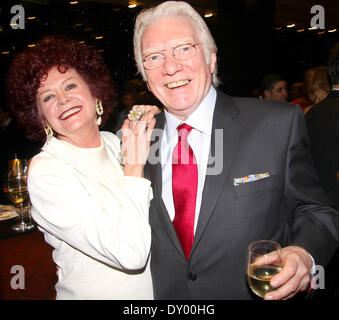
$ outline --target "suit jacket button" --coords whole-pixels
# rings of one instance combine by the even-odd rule
[[[192,281],[193,281],[197,280],[197,276],[196,273],[192,272],[191,271],[188,275],[188,279]]]

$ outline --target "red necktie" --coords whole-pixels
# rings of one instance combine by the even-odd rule
[[[173,198],[175,210],[175,217],[173,221],[173,224],[187,260],[188,260],[192,247],[194,235],[194,220],[196,203],[196,199],[198,180],[198,176],[196,160],[193,151],[189,145],[187,139],[192,127],[186,124],[183,124],[177,127],[179,137],[177,146],[174,149],[172,157],[172,182]]]

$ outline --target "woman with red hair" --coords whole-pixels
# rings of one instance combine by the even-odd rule
[[[148,219],[149,200],[152,196],[150,182],[143,177],[143,168],[149,152],[149,139],[155,123],[152,113],[144,116],[144,121],[138,122],[126,120],[123,125],[123,156],[120,150],[120,140],[112,133],[99,131],[105,108],[112,102],[114,90],[110,75],[102,59],[95,50],[76,41],[50,36],[15,57],[9,69],[8,88],[11,109],[30,139],[47,139],[41,152],[33,158],[29,169],[28,188],[32,204],[32,216],[45,236],[46,241],[54,248],[53,258],[58,268],[58,281],[56,285],[57,299],[153,299],[152,283],[148,263],[151,235]],[[139,161],[134,161],[138,151]]]

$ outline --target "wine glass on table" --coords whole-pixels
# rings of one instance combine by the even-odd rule
[[[20,208],[20,221],[12,227],[14,230],[23,232],[33,229],[34,225],[30,219],[25,219],[24,204],[27,204],[29,201],[29,197],[27,187],[27,172],[28,168],[27,161],[23,159],[14,159],[9,167],[8,171],[7,180],[7,193],[10,199],[14,205]],[[27,214],[30,216],[30,213]]]
[[[247,281],[250,287],[255,294],[262,298],[264,297],[266,293],[278,289],[271,287],[270,282],[271,278],[282,270],[281,248],[279,244],[273,241],[267,240],[260,240],[254,242],[249,245],[248,250],[247,275]]]

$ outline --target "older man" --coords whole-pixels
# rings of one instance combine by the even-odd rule
[[[246,261],[248,245],[255,240],[268,239],[278,241],[282,246],[283,270],[271,278],[271,285],[276,289],[266,294],[265,299],[282,299],[291,297],[309,286],[313,257],[316,264],[326,264],[338,244],[339,225],[338,212],[327,206],[327,198],[318,184],[307,148],[307,141],[303,117],[297,106],[245,98],[232,98],[217,90],[217,49],[205,22],[191,6],[184,2],[168,1],[139,14],[136,21],[134,39],[135,56],[139,70],[147,82],[148,88],[164,105],[166,111],[157,118],[157,126],[164,129],[159,142],[161,163],[156,163],[151,159],[146,171],[152,181],[154,192],[150,215],[152,234],[151,266],[156,299],[251,299],[252,295],[246,283]]]

